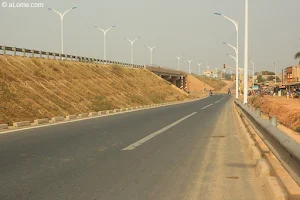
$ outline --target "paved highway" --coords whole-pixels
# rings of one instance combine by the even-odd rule
[[[232,99],[227,96],[216,95],[202,100],[181,104],[143,110],[87,120],[9,133],[0,135],[0,200],[8,199],[53,200],[63,199],[78,200],[173,200],[218,199],[238,200],[247,199],[265,199],[261,181],[254,176],[254,165],[243,145],[244,140],[240,137],[239,128],[232,109]]]

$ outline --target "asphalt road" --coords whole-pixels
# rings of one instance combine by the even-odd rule
[[[70,123],[4,134],[0,134],[0,199],[61,200],[65,199],[76,200],[169,200],[218,199],[265,199],[261,186],[261,181],[254,176],[254,164],[248,156],[243,147],[243,141],[238,133],[239,129],[232,110],[231,98],[227,96],[216,95],[199,101],[126,113]]]

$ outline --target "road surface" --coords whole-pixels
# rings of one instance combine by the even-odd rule
[[[215,95],[199,101],[120,114],[53,126],[15,132],[0,135],[0,200],[8,199],[53,200],[69,199],[74,200],[197,200],[213,199],[244,200],[265,199],[261,180],[254,176],[254,165],[243,145],[243,141],[233,112],[231,97]]]

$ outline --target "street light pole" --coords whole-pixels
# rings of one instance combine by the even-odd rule
[[[64,53],[64,33],[63,24],[63,20],[65,15],[72,10],[78,8],[76,7],[72,7],[72,8],[68,10],[63,13],[61,13],[51,8],[49,8],[47,9],[56,13],[60,16],[61,20],[61,51],[63,55]]]
[[[254,79],[255,74],[255,70],[254,66],[255,68],[254,63],[251,59],[250,61],[253,67],[253,80],[252,89],[254,85]]]
[[[105,30],[100,28],[101,27],[96,26],[94,27],[102,31],[104,35],[104,60],[108,59],[106,57],[106,35],[109,30],[117,26],[112,26]]]
[[[131,44],[131,65],[133,65],[133,46],[136,41],[142,37],[139,37],[133,40],[131,40],[127,38],[124,39],[128,40]]]
[[[182,56],[176,56],[176,57],[178,60],[178,65],[177,69],[179,72],[180,66],[180,58],[181,60]]]
[[[157,45],[156,45],[152,47],[146,46],[149,48],[150,52],[150,63],[152,67],[153,64],[153,49],[157,47]]]
[[[248,0],[245,0],[245,42],[244,59],[244,104],[247,104],[248,102],[248,60],[249,62],[248,57],[248,26],[249,28],[248,19]]]
[[[189,63],[189,74],[191,74],[191,64],[192,60],[187,60]]]
[[[277,83],[276,70],[276,63],[274,61],[273,66],[274,64],[275,74],[275,88]]]
[[[203,63],[198,63],[196,64],[200,67],[198,67],[198,73],[200,77],[201,74],[201,64]]]
[[[236,98],[238,99],[239,92],[238,87],[239,89],[239,79],[238,77],[239,73],[239,68],[238,70],[239,66],[239,27],[238,22],[220,13],[213,13],[216,15],[222,16],[231,22],[235,25],[237,37],[236,48],[234,48],[236,52]]]

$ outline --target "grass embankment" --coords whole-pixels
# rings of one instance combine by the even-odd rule
[[[219,91],[220,90],[227,85],[227,84],[220,80],[214,78],[206,77],[208,76],[203,76],[193,75],[197,78],[206,84],[212,87],[212,89],[213,87],[215,91]]]
[[[93,111],[97,111],[143,105],[181,100],[187,99],[187,95],[167,82],[158,77],[147,70],[143,69],[135,69],[116,66],[106,66],[94,64],[82,63],[67,61],[60,61],[43,59],[6,56],[0,56],[0,123],[11,123],[16,121],[33,120],[39,118],[50,118],[56,116],[63,116],[88,112]]]

